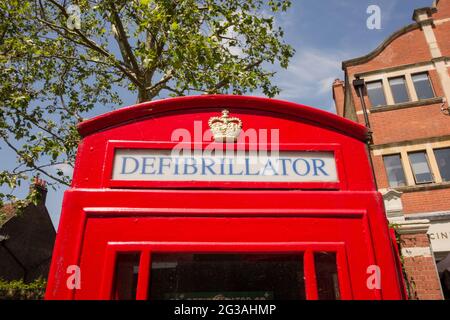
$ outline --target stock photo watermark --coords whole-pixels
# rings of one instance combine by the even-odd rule
[[[81,289],[81,270],[79,266],[75,265],[69,265],[66,270],[66,273],[70,276],[68,276],[66,281],[66,285],[69,290],[77,289],[77,290]]]
[[[381,8],[377,5],[369,5],[367,8],[366,12],[369,16],[366,21],[366,25],[369,30],[380,30],[381,28]]]
[[[370,290],[381,290],[381,268],[377,265],[369,265],[366,270],[367,277],[366,282],[366,287]],[[72,290],[81,290],[81,268],[77,265],[69,265],[66,270],[66,272],[68,275],[66,282],[67,289]],[[216,299],[220,301],[220,298]]]

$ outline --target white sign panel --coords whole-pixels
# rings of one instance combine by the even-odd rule
[[[115,153],[112,176],[113,180],[130,181],[219,181],[230,182],[234,181],[259,182],[338,182],[337,171],[333,152],[278,152],[277,155],[263,156],[261,154],[244,152],[231,154],[219,155],[199,151],[190,155],[174,155],[171,150],[139,149],[117,149]]]
[[[433,251],[437,252],[441,252],[450,251],[450,222],[448,221],[443,222],[433,221],[429,229],[428,234],[432,244]]]

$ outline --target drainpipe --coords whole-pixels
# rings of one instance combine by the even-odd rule
[[[378,190],[378,187],[374,169],[371,150],[372,150],[373,139],[372,132],[368,115],[367,108],[365,103],[364,96],[365,83],[364,79],[360,79],[358,76],[353,82],[353,85],[359,96],[361,105],[363,112],[365,123],[365,125],[368,130],[368,134],[369,136],[367,141],[366,142],[369,153],[369,159],[376,189]]]
[[[366,106],[364,98],[365,80],[358,77],[353,81],[353,85],[359,96],[362,108],[365,121],[365,125],[369,130],[369,142],[372,143],[372,133],[369,120]]]

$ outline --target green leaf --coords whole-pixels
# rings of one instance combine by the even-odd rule
[[[258,89],[271,98],[279,93],[281,89],[271,83],[273,64],[286,68],[295,51],[283,39],[283,32],[275,21],[277,11],[287,10],[292,2],[288,0],[210,0],[206,1],[186,0],[181,1],[153,0],[125,1],[121,0],[97,1],[93,7],[87,0],[77,1],[81,9],[81,29],[72,33],[60,28],[67,26],[67,19],[60,7],[48,0],[41,9],[39,1],[29,0],[0,1],[0,30],[2,35],[0,45],[0,139],[12,146],[8,151],[17,155],[17,166],[30,176],[10,171],[0,172],[0,184],[14,188],[38,173],[35,169],[37,165],[48,174],[47,178],[56,185],[70,183],[70,178],[48,166],[58,161],[73,164],[80,137],[75,127],[81,120],[122,106],[121,98],[134,94],[141,102],[160,97],[204,93],[224,93],[245,94]],[[5,192],[0,197],[1,202],[10,196]]]

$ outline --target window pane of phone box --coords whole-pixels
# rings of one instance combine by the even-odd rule
[[[318,296],[319,300],[340,300],[340,293],[339,289],[337,268],[336,259],[336,254],[328,252],[315,252],[314,255],[316,274],[317,285],[318,291]]]
[[[192,254],[188,253],[174,254],[161,254],[152,254],[152,261],[149,298],[155,300],[270,300],[305,300],[305,287],[303,269],[303,254]]]
[[[140,255],[139,253],[122,253],[118,255],[116,261],[115,278],[113,292],[113,299],[120,300],[136,300],[136,295],[137,283],[139,267]]]

